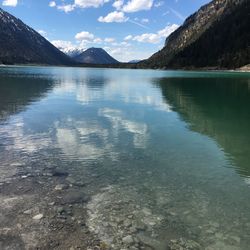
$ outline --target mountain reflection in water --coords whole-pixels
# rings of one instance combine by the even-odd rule
[[[181,118],[188,123],[190,129],[213,138],[219,144],[232,160],[236,169],[241,175],[249,177],[250,173],[249,154],[250,156],[250,80],[245,78],[205,78],[187,78],[184,80],[180,78],[168,78],[159,80],[156,83],[162,90],[163,95],[168,103],[172,106],[173,110],[179,113]]]

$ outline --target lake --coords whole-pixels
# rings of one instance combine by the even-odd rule
[[[249,249],[250,241],[250,74],[230,72],[197,72],[50,67],[0,67],[0,249],[7,249],[126,249],[188,249],[224,250]]]

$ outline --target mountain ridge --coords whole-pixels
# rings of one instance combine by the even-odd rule
[[[74,63],[70,58],[58,49],[48,41],[36,31],[27,25],[17,18],[0,8],[0,64],[33,64],[56,65],[70,65]]]
[[[74,60],[79,63],[92,64],[118,64],[119,62],[108,54],[104,49],[100,48],[95,48],[93,47],[86,50],[80,54],[75,57],[73,57]]]
[[[87,48],[82,49],[84,48],[73,48],[75,47],[69,48],[71,47],[67,48],[61,48],[56,46],[58,49],[71,58],[73,58],[79,55],[85,51],[86,49]]]
[[[146,60],[141,63],[141,67],[162,68],[182,68],[186,69],[191,68],[225,68],[232,69],[241,67],[249,63],[250,59],[249,43],[250,39],[249,35],[250,19],[249,15],[250,11],[248,0],[215,0],[203,6],[196,12],[187,18],[183,24],[167,38],[163,49],[159,51]],[[236,27],[236,22],[239,25]]]

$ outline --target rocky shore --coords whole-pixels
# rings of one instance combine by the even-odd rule
[[[129,194],[134,193],[133,188],[126,191],[127,196],[119,198],[120,188],[116,186],[109,186],[101,188],[99,193],[93,195],[95,189],[97,176],[86,176],[86,180],[78,180],[70,175],[67,171],[50,166],[41,167],[33,169],[20,162],[13,162],[7,166],[3,163],[1,167],[0,198],[0,223],[0,249],[7,249],[17,250],[26,249],[67,249],[71,250],[78,249],[99,250],[112,249],[181,249],[177,247],[179,243],[187,248],[192,245],[196,249],[200,248],[199,244],[192,241],[169,241],[169,248],[166,241],[164,244],[157,240],[157,229],[164,219],[162,216],[155,214],[148,208],[144,208],[139,205],[135,205]]]
[[[103,176],[100,171],[94,174],[94,169],[100,169],[100,165],[94,161],[87,166],[81,166],[76,162],[71,162],[69,166],[63,166],[59,167],[53,163],[53,159],[36,162],[27,158],[21,162],[16,160],[9,163],[8,156],[1,163],[0,178],[0,249],[20,250],[24,249],[97,250],[134,250],[138,249],[153,250],[218,249],[227,249],[232,250],[241,249],[240,245],[245,236],[241,238],[230,230],[223,235],[220,230],[221,226],[218,222],[211,221],[207,224],[196,227],[186,227],[184,220],[192,220],[195,216],[198,223],[205,219],[207,214],[208,201],[202,194],[186,189],[186,194],[192,201],[192,207],[178,206],[180,201],[174,199],[172,189],[158,186],[154,187],[151,182],[153,173],[151,171],[145,172],[145,186],[134,186],[129,184],[125,177],[121,176],[115,181],[111,181],[112,177]],[[152,201],[152,192],[156,193],[156,198]],[[147,190],[148,194],[142,194],[142,189]]]

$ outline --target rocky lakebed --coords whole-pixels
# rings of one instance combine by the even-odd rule
[[[151,181],[153,174],[150,170],[146,172],[144,185],[129,185],[129,181],[124,177],[115,178],[115,174],[105,175],[101,172],[99,163],[95,162],[89,163],[87,167],[77,167],[78,162],[70,162],[70,167],[64,166],[59,168],[50,160],[35,162],[22,156],[22,161],[1,161],[0,194],[0,249],[20,250],[25,249],[65,249],[72,250],[76,249],[99,250],[114,249],[118,250],[133,249],[157,250],[204,249],[210,250],[215,249],[240,249],[241,238],[230,229],[223,234],[220,229],[221,225],[217,222],[210,221],[206,224],[202,223],[207,212],[208,202],[204,196],[201,200],[202,194],[186,189],[187,195],[192,195],[193,204],[189,208],[176,205],[182,201],[173,197],[172,187],[153,186]],[[193,221],[194,215],[201,225],[196,227],[186,227],[184,219]],[[118,173],[114,163],[111,172]],[[155,199],[151,199],[153,193],[157,194]],[[93,174],[95,169],[99,169],[98,174]],[[142,189],[146,189],[148,193],[142,193]],[[246,226],[250,229],[250,224],[246,222]],[[235,220],[234,227],[239,226]]]

